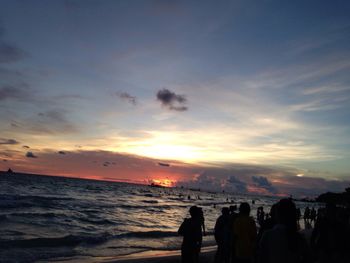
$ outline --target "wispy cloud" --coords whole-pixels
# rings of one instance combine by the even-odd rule
[[[126,92],[117,92],[116,95],[117,96],[121,99],[126,101],[131,104],[135,106],[137,104],[137,100],[135,96],[133,96]]]
[[[0,101],[8,100],[13,99],[22,101],[27,100],[31,97],[27,87],[18,87],[7,85],[3,85],[5,86],[0,87]]]
[[[0,145],[15,145],[20,143],[16,140],[14,139],[8,139],[0,138]]]

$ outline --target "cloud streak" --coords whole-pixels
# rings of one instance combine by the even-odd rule
[[[0,138],[0,145],[16,145],[20,143],[16,140],[14,139],[8,139]]]
[[[126,92],[117,92],[116,95],[121,99],[129,103],[134,106],[137,105],[137,98],[134,96],[133,96]]]

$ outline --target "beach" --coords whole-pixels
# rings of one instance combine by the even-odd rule
[[[181,251],[177,250],[178,251],[149,251],[145,253],[140,253],[132,255],[125,257],[120,257],[112,259],[106,259],[97,262],[112,263],[116,262],[131,263],[139,263],[143,262],[148,263],[181,263]],[[213,262],[216,249],[216,246],[209,247],[203,248],[200,254],[200,258],[199,262],[206,263]]]

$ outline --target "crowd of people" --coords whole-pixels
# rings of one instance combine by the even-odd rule
[[[313,262],[322,263],[329,262],[350,263],[350,244],[349,240],[350,232],[350,211],[346,208],[328,204],[323,208],[318,209],[306,207],[303,217],[306,226],[313,222],[314,227],[309,236],[300,231],[299,221],[301,217],[301,211],[291,199],[282,199],[273,205],[269,213],[265,213],[262,206],[257,209],[257,225],[250,213],[250,205],[245,202],[240,204],[238,214],[236,211],[238,206],[223,207],[214,227],[214,235],[217,246],[214,263],[292,263]],[[204,230],[204,217],[203,210],[199,207],[193,205],[190,209],[191,218],[186,218],[179,228],[179,234],[183,236],[183,241],[181,249],[182,263],[198,263]]]

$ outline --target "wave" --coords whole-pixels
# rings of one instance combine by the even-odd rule
[[[159,202],[156,200],[142,200],[143,203],[149,203],[154,204]]]
[[[169,231],[147,231],[143,232],[130,232],[117,235],[116,237],[125,238],[123,237],[134,238],[161,238],[170,237],[174,237],[178,236],[178,234],[177,232]]]
[[[57,206],[57,201],[69,201],[74,200],[73,198],[59,197],[42,196],[26,195],[14,195],[0,194],[0,200],[3,200],[0,204],[0,208],[10,208],[31,207],[35,206],[42,207],[48,207]]]
[[[63,237],[57,238],[37,238],[18,240],[0,240],[0,248],[24,248],[47,247],[69,247],[76,246],[82,243],[87,244],[95,244],[102,243],[107,241],[109,235],[93,236],[80,236],[68,235]]]

